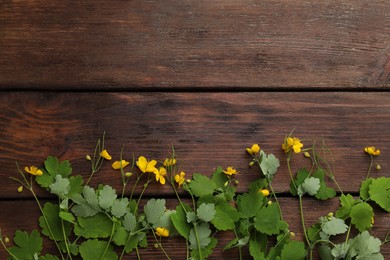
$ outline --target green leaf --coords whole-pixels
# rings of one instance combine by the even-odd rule
[[[262,159],[260,165],[260,167],[263,173],[267,178],[267,179],[272,180],[273,177],[277,170],[280,165],[279,160],[272,154],[268,154],[268,155],[263,151],[261,149],[260,154]]]
[[[337,218],[346,219],[350,217],[350,213],[352,208],[357,202],[352,196],[353,195],[348,194],[346,195],[342,194],[339,198],[341,206],[336,212],[336,214],[335,214]]]
[[[94,260],[98,259],[103,260],[115,260],[119,258],[113,250],[113,246],[111,245],[107,247],[107,242],[105,241],[100,241],[96,239],[92,240],[88,240],[84,242],[81,244],[79,249],[81,257],[85,260]]]
[[[281,260],[304,260],[306,255],[305,245],[303,242],[294,240],[284,245],[281,254]]]
[[[189,233],[191,229],[191,225],[187,222],[187,218],[186,213],[180,205],[179,204],[176,208],[176,212],[175,212],[171,215],[171,219],[174,226],[181,236],[182,236],[187,239],[188,239]],[[189,205],[183,204],[187,211],[191,210],[190,209]]]
[[[380,254],[381,241],[377,238],[372,237],[369,233],[368,231],[363,231],[363,232],[352,239],[350,239],[349,243],[351,247],[350,251],[348,252],[348,256],[352,257],[356,257],[356,259],[362,259],[366,260],[377,259],[384,259],[382,254]]]
[[[310,241],[314,242],[320,239],[319,232],[320,234],[321,228],[321,224],[319,223],[315,223],[317,224],[313,224],[307,231],[308,237]]]
[[[365,180],[361,183],[360,192],[360,198],[364,200],[366,200],[370,197],[369,192],[369,187],[374,179],[375,178],[369,178]]]
[[[153,224],[151,225],[157,224],[166,209],[165,203],[166,203],[165,199],[150,199],[144,207],[144,212],[146,216],[148,223]]]
[[[62,219],[66,221],[74,224],[75,222],[75,218],[72,213],[65,211],[60,211],[59,216]]]
[[[194,173],[192,178],[193,178],[191,182],[188,185],[193,195],[200,197],[207,195],[212,195],[214,191],[217,187],[216,183],[214,181],[203,175],[198,173]]]
[[[327,186],[324,179],[325,178],[325,174],[322,170],[318,169],[318,170],[314,172],[312,176],[319,179],[320,181],[320,187],[315,196],[316,199],[321,200],[326,200],[332,198],[336,196],[336,191],[332,188]]]
[[[331,253],[335,260],[336,259],[345,259],[346,256],[349,250],[350,246],[350,244],[345,242],[344,243],[336,244],[331,251]]]
[[[175,213],[175,210],[166,210],[159,220],[155,227],[161,227],[165,228],[169,230],[169,235],[172,236],[176,235],[177,234],[176,230],[173,225],[171,218],[171,215]]]
[[[191,259],[194,260],[203,260],[210,256],[213,252],[213,248],[215,248],[217,244],[218,240],[212,237],[209,244],[205,247],[200,250],[201,252],[201,254],[199,254],[199,250],[192,250],[191,253]]]
[[[186,219],[188,223],[196,222],[197,220],[197,216],[195,212],[187,212],[186,215]]]
[[[316,195],[317,192],[320,188],[320,180],[317,178],[313,177],[309,177],[305,179],[305,180],[301,185],[302,188],[304,192],[309,194],[310,195]]]
[[[215,183],[217,188],[225,189],[225,184],[228,179],[227,175],[224,172],[223,174],[223,169],[220,167],[219,166],[213,174],[211,180]]]
[[[278,224],[280,220],[280,216],[278,207],[277,206],[275,202],[267,207],[264,207],[260,209],[256,215],[255,226],[256,230],[257,230],[268,235],[275,235],[279,233],[279,226]]]
[[[78,176],[80,175],[76,176],[71,176],[69,179],[70,185],[70,189],[67,195],[68,198],[73,199],[71,198],[77,194],[81,194],[81,193],[83,190],[83,180],[82,176]]]
[[[125,216],[124,215],[123,224],[125,229],[129,232],[133,232],[135,230],[136,226],[137,223],[136,218],[131,212],[127,212]]]
[[[324,218],[321,224],[321,228],[323,232],[330,236],[331,235],[336,235],[345,233],[347,231],[348,227],[345,223],[343,219],[332,217],[326,218],[328,217]]]
[[[58,260],[60,259],[56,256],[49,254],[44,255],[46,256],[41,256],[37,259],[42,260]]]
[[[333,258],[330,247],[326,245],[320,245],[318,248],[318,253],[320,257],[321,260],[334,260],[334,256]]]
[[[39,224],[42,229],[42,234],[43,234],[53,240],[59,241],[63,241],[64,239],[63,229],[64,229],[66,238],[70,235],[71,230],[71,226],[69,222],[65,221],[65,222],[61,219],[59,215],[60,213],[60,209],[58,205],[50,203],[51,202],[46,202],[43,208],[43,212],[46,218],[46,221],[43,215],[39,217]],[[52,235],[50,232],[51,229]],[[47,224],[46,222],[47,219]]]
[[[70,165],[69,161],[66,160],[62,162],[59,161],[58,158],[52,156],[48,156],[44,163],[45,165],[46,170],[50,176],[54,177],[59,174],[60,175],[65,178],[66,178],[72,173],[72,169]]]
[[[75,235],[77,236],[81,236],[87,238],[105,238],[110,236],[112,230],[113,224],[111,220],[106,214],[102,213],[99,213],[91,217],[86,218],[78,217],[78,224],[80,225],[75,225],[74,230]]]
[[[390,178],[384,177],[379,177],[381,178],[374,179],[369,187],[369,193],[371,200],[375,201],[378,205],[388,212],[390,212]]]
[[[352,224],[354,224],[359,231],[361,232],[371,227],[372,226],[371,222],[374,215],[372,207],[367,203],[366,202],[362,202],[357,204],[352,207],[350,215]]]
[[[123,226],[119,226],[116,230],[113,237],[113,242],[118,246],[123,246],[125,245],[127,240],[129,236],[129,234]]]
[[[200,225],[196,224],[196,229],[195,231],[195,227],[190,230],[189,236],[190,248],[193,249],[198,249],[198,241],[199,239],[199,247],[201,248],[205,248],[211,241],[210,237],[211,231],[208,223],[201,223]],[[197,240],[196,233],[198,237],[199,238]]]
[[[112,206],[114,202],[117,197],[116,190],[112,188],[112,187],[108,185],[104,185],[103,189],[100,190],[98,199],[99,201],[99,206],[103,209],[107,210],[108,211]]]
[[[50,190],[51,193],[55,194],[61,198],[65,198],[65,197],[68,193],[70,190],[70,183],[68,178],[64,178],[60,175],[59,174],[55,176],[55,179],[53,183],[49,186]]]
[[[236,209],[229,204],[228,203],[224,203],[224,204],[217,205],[215,209],[215,215],[211,222],[215,227],[216,229],[221,230],[227,230],[234,229],[235,227],[235,222],[239,220],[239,216],[240,216]]]
[[[84,186],[83,191],[83,196],[85,197],[79,196],[73,196],[72,200],[79,205],[72,206],[72,210],[75,215],[79,217],[87,217],[92,216],[98,213],[100,210],[98,198],[96,194],[94,189],[88,186]]]
[[[215,212],[215,205],[213,204],[204,203],[200,205],[197,210],[197,217],[205,222],[209,222],[214,218]]]
[[[260,234],[262,233],[256,231],[250,236],[249,245],[249,251],[251,256],[256,260],[265,260],[265,253],[267,245],[267,236],[264,234]]]
[[[244,217],[251,217],[255,216],[259,209],[263,206],[264,202],[264,198],[257,190],[256,192],[252,192],[243,194],[238,196],[237,199],[237,204],[238,210],[243,216]]]
[[[15,246],[9,248],[9,251],[19,259],[34,259],[35,254],[39,255],[42,251],[43,241],[38,231],[37,230],[33,230],[30,235],[26,232],[23,232],[19,230],[18,229],[15,233],[14,240]]]
[[[111,209],[111,212],[115,217],[119,218],[125,215],[128,209],[129,201],[127,198],[124,198],[120,199],[115,199]]]
[[[297,177],[293,184],[292,180],[290,184],[290,191],[292,195],[297,196],[298,194],[298,192],[294,185],[295,182],[296,187],[299,187],[305,180],[309,175],[310,174],[304,167],[297,172]]]

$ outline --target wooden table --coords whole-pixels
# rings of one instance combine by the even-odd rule
[[[75,172],[87,177],[90,167],[84,156],[92,153],[97,139],[105,132],[106,145],[114,158],[118,158],[123,145],[126,158],[142,155],[160,160],[168,156],[172,143],[184,170],[190,175],[197,172],[211,174],[217,166],[227,167],[231,165],[240,170],[238,192],[245,192],[248,183],[259,176],[259,171],[248,166],[249,158],[244,149],[258,142],[264,150],[274,154],[282,161],[274,185],[291,228],[301,240],[303,236],[298,211],[298,200],[289,196],[289,177],[284,155],[280,148],[283,139],[291,130],[308,145],[314,140],[324,139],[336,158],[334,172],[343,190],[358,196],[359,186],[367,171],[369,158],[362,150],[364,146],[373,145],[381,149],[382,155],[377,159],[383,171],[373,173],[373,177],[390,175],[390,2],[377,0],[336,1],[328,0],[316,2],[295,0],[255,1],[54,1],[0,1],[0,129],[1,133],[0,174],[0,229],[11,238],[16,229],[32,230],[37,228],[39,211],[30,193],[17,191],[18,184],[7,177],[19,175],[15,164],[40,166],[49,154],[71,162]],[[322,202],[307,198],[303,203],[308,226],[338,206],[338,199]],[[383,239],[389,229],[390,216],[377,208],[372,234]],[[107,183],[120,190],[122,181],[106,164],[91,184]],[[171,205],[175,203],[171,188],[153,182],[145,197],[165,197]],[[183,259],[185,244],[180,238],[167,238],[166,248],[175,259]],[[210,259],[237,259],[237,251],[222,252],[223,245],[231,238],[222,234],[219,245]],[[142,250],[143,259],[155,259],[164,255],[157,249]],[[53,199],[49,193],[39,190],[37,195],[44,200]],[[381,250],[386,259],[390,255],[390,247],[387,243]],[[55,248],[48,242],[44,249],[50,252]],[[297,156],[299,163],[307,163],[302,156]],[[0,248],[0,258],[5,259],[5,251]],[[296,163],[292,168],[296,171],[301,164]],[[136,258],[133,253],[125,259]]]

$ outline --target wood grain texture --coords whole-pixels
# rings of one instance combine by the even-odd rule
[[[267,153],[274,153],[282,162],[273,184],[278,192],[287,192],[289,188],[289,177],[281,145],[286,134],[295,129],[294,135],[302,139],[306,147],[310,147],[313,139],[321,142],[322,137],[331,150],[335,159],[333,168],[336,178],[344,191],[357,192],[361,181],[365,178],[369,162],[369,156],[363,152],[363,146],[374,145],[383,151],[377,159],[383,170],[378,173],[374,171],[372,176],[384,175],[389,176],[390,163],[388,159],[390,139],[390,93],[327,93],[293,92],[245,93],[73,93],[3,92],[0,96],[0,108],[2,112],[0,119],[1,145],[0,198],[19,198],[29,195],[16,193],[17,184],[7,177],[18,177],[15,161],[23,168],[27,165],[41,165],[49,154],[71,162],[75,173],[88,178],[91,166],[85,159],[85,154],[92,154],[97,139],[106,131],[106,146],[115,160],[119,159],[121,149],[124,144],[123,157],[130,160],[133,154],[137,158],[141,155],[161,161],[170,156],[170,145],[174,145],[182,169],[190,176],[196,172],[211,175],[217,166],[227,167],[232,165],[240,171],[238,190],[245,191],[248,183],[259,177],[259,170],[247,166],[251,159],[244,149],[254,143],[259,143]],[[93,179],[93,185],[106,182],[120,190],[121,182],[118,173],[112,169],[108,161]],[[154,182],[147,191],[149,195],[160,194],[173,194],[170,188]],[[303,166],[310,167],[310,161],[299,154],[294,156],[292,166],[294,172]]]
[[[15,231],[18,229],[30,232],[34,229],[39,229],[38,218],[40,213],[35,201],[17,201],[18,208],[15,205],[15,201],[8,201],[0,200],[0,206],[1,210],[0,215],[0,226],[3,234],[12,238]],[[309,226],[317,222],[318,218],[325,215],[338,208],[338,202],[336,199],[324,202],[319,202],[312,199],[304,199],[303,208],[306,220],[306,225]],[[303,240],[303,233],[301,223],[299,217],[299,204],[297,198],[280,198],[281,207],[284,213],[285,220],[289,223],[289,229],[295,233],[297,240]],[[217,234],[218,244],[213,254],[209,259],[238,259],[238,251],[232,250],[223,252],[222,248],[233,238],[229,232],[220,232]],[[163,246],[172,259],[185,259],[185,241],[179,237],[163,238]],[[389,228],[390,216],[379,209],[375,209],[375,226],[369,233],[383,240]],[[148,259],[165,258],[161,251],[150,246],[146,250],[142,248],[140,252],[143,259]],[[44,250],[55,255],[56,251],[55,245],[48,240],[44,240]],[[390,256],[390,243],[383,245],[381,251],[384,256]],[[173,208],[177,204],[177,200],[167,199],[167,208]],[[125,259],[137,259],[134,251],[132,254],[126,255]],[[5,256],[4,248],[0,248],[0,257],[2,260]],[[149,241],[150,245],[154,243],[153,237],[149,237]],[[249,257],[249,253],[244,250],[244,256]]]
[[[118,1],[98,1],[54,2],[45,0],[35,1],[16,1],[4,0],[0,4],[0,88],[65,89],[120,89],[213,88],[217,87],[236,88],[282,89],[301,88],[371,88],[388,88],[390,84],[390,2],[381,0],[368,1],[363,0],[349,1],[324,0],[315,2],[295,0],[255,1],[250,0],[238,1]]]

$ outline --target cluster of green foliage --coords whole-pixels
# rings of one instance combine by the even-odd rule
[[[7,247],[5,239],[0,233],[0,242],[9,254],[9,259],[32,259],[37,260],[71,259],[79,256],[88,260],[102,259],[106,260],[121,259],[127,254],[134,253],[140,258],[140,250],[150,245],[150,240],[154,239],[154,246],[162,251],[169,260],[170,258],[163,246],[164,235],[159,234],[158,229],[162,229],[170,236],[182,236],[186,242],[187,259],[196,260],[205,259],[212,254],[218,242],[216,236],[218,232],[232,232],[235,236],[222,250],[238,248],[239,256],[242,260],[242,250],[246,247],[253,259],[264,260],[287,260],[312,259],[314,249],[318,250],[321,259],[384,259],[380,251],[381,244],[389,242],[387,236],[383,241],[370,235],[368,231],[373,226],[374,210],[370,204],[374,203],[386,211],[390,212],[390,178],[385,177],[375,178],[367,178],[362,182],[359,198],[355,198],[350,194],[345,194],[340,190],[340,206],[335,213],[320,217],[317,223],[306,229],[302,205],[304,197],[311,196],[319,200],[325,200],[333,198],[337,195],[335,189],[327,185],[326,180],[331,179],[339,187],[327,162],[315,147],[310,148],[312,165],[310,171],[303,168],[293,175],[289,164],[293,154],[292,148],[286,152],[288,168],[291,178],[290,193],[299,198],[300,206],[299,210],[306,242],[296,240],[287,223],[283,218],[282,211],[272,185],[273,178],[280,164],[278,159],[273,155],[256,148],[249,151],[253,158],[250,165],[258,164],[261,177],[249,184],[247,193],[236,194],[236,187],[238,183],[233,174],[228,174],[219,166],[210,177],[199,173],[192,174],[192,178],[179,184],[175,177],[179,171],[174,163],[167,166],[167,179],[177,197],[178,203],[175,209],[167,209],[165,199],[149,199],[143,207],[139,205],[142,195],[150,182],[155,178],[150,172],[139,197],[133,196],[135,185],[129,197],[124,196],[124,191],[129,179],[134,174],[126,174],[121,166],[123,186],[121,195],[113,188],[106,184],[101,184],[94,188],[88,185],[91,178],[100,168],[104,160],[101,154],[104,148],[99,139],[93,158],[89,158],[92,164],[91,177],[85,183],[82,176],[72,174],[72,168],[69,162],[50,156],[45,160],[41,175],[35,177],[36,183],[58,198],[58,203],[46,202],[43,206],[36,196],[32,182],[20,171],[23,179],[18,181],[33,194],[42,213],[39,219],[40,232],[34,229],[31,233],[16,231],[13,240],[15,245]],[[52,240],[58,250],[58,255],[42,254],[43,242],[41,234]],[[333,238],[343,235],[347,236],[341,243],[332,242]],[[137,174],[136,185],[137,185],[146,172]],[[354,238],[350,237],[352,228],[358,232]],[[173,148],[170,160],[176,160]],[[136,170],[133,158],[132,173]],[[185,191],[180,193],[178,189]]]

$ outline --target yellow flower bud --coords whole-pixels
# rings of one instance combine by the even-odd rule
[[[328,217],[333,217],[334,213],[333,215],[333,212],[329,212],[331,213],[328,213]]]
[[[238,180],[234,180],[234,184],[237,185],[239,184],[239,181]]]
[[[191,183],[191,179],[187,179],[186,182],[187,183]]]
[[[381,170],[381,167],[377,162],[376,166],[376,170],[379,170],[377,171]]]
[[[86,155],[85,158],[86,160],[90,161],[91,159],[92,158],[88,155]]]
[[[374,225],[374,217],[372,217],[371,220],[371,224]]]
[[[229,185],[229,181],[227,181],[224,183],[224,187],[227,187]]]
[[[131,172],[126,172],[125,175],[126,177],[130,177],[134,174]]]
[[[270,194],[269,190],[265,189],[264,189],[260,190],[260,191],[264,197],[266,197],[270,195]]]
[[[270,200],[266,203],[269,205],[273,204],[272,203],[272,201]]]
[[[10,240],[6,235],[4,241],[5,243],[9,243],[10,241]]]
[[[249,164],[249,166],[253,166],[254,165],[254,161],[251,161]]]
[[[295,233],[294,232],[290,232],[289,234],[291,238],[294,238],[295,237]]]
[[[19,186],[17,190],[20,194],[23,190],[23,186]]]
[[[304,152],[304,156],[307,158],[310,158],[311,156],[309,152]]]

